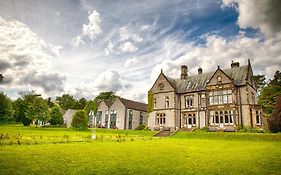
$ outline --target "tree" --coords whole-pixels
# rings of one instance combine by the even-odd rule
[[[35,98],[42,96],[40,94],[36,94],[35,91],[21,91],[17,94],[21,95],[20,101],[21,99],[21,105],[14,104],[18,107],[15,108],[15,113],[17,117],[21,118],[21,122],[22,121],[24,126],[29,126],[32,121],[32,120],[27,117],[26,115],[26,111],[28,107],[28,105],[34,102]]]
[[[266,84],[266,79],[265,75],[254,75],[253,78],[255,83],[257,87],[257,91],[260,92],[260,91]]]
[[[81,98],[80,100],[79,98],[78,105],[78,109],[84,109],[87,103],[87,100],[85,98]]]
[[[69,109],[73,109],[75,107],[76,101],[73,97],[74,96],[72,96],[68,94],[64,94],[64,95],[56,97],[56,100],[61,108],[66,110]]]
[[[62,125],[63,123],[63,116],[59,108],[60,107],[54,106],[51,110],[50,116],[51,120],[50,118],[50,123],[53,125]]]
[[[73,109],[80,110],[84,109],[87,103],[87,100],[84,98],[82,98],[78,100],[75,100],[75,106],[74,104]]]
[[[96,116],[97,108],[97,103],[94,101],[93,100],[89,100],[86,105],[84,109],[86,113],[86,114],[90,114],[88,113],[92,110]]]
[[[53,103],[51,97],[48,98],[44,100],[47,102],[47,103],[49,107],[49,108],[53,108],[55,105],[54,101]]]
[[[13,115],[14,111],[12,107],[12,102],[10,98],[8,96],[1,92],[0,95],[0,123],[5,123],[9,122],[13,120]]]
[[[269,130],[276,133],[279,132],[281,132],[281,95],[280,95],[276,98],[276,102],[274,110],[270,119],[269,120]]]
[[[270,117],[272,113],[274,108],[277,96],[281,94],[281,74],[278,70],[275,74],[273,79],[268,81],[270,82],[269,83],[261,89],[259,99],[258,97],[258,102],[259,104],[264,106],[266,110],[266,112]]]
[[[87,116],[84,110],[81,110],[77,111],[73,117],[72,122],[72,127],[80,129],[84,129],[88,127],[87,126],[88,121]]]
[[[109,100],[114,101],[118,96],[115,95],[115,92],[111,91],[107,91],[109,92],[100,92],[100,94],[99,95],[95,97],[94,101],[99,102],[101,102],[103,100]]]
[[[13,104],[14,114],[14,119],[18,122],[22,122],[25,117],[25,112],[26,106],[24,100],[20,98],[16,99],[18,100],[13,101],[12,106]]]
[[[148,114],[154,110],[154,97],[153,99],[154,95],[152,91],[148,91],[148,99],[147,114],[148,117]]]
[[[30,120],[35,121],[36,121],[36,128],[38,124],[38,121],[46,122],[49,121],[50,117],[50,114],[49,107],[46,101],[40,97],[36,97],[30,104],[29,102],[25,113],[25,114]]]

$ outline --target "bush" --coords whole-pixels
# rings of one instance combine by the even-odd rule
[[[142,124],[138,126],[135,130],[142,130],[146,128],[146,125]]]
[[[243,128],[238,130],[238,132],[243,132],[258,133],[264,133],[264,131],[262,129],[253,127],[251,126],[247,126]]]
[[[72,121],[71,126],[78,129],[83,129],[87,128],[87,124],[88,120],[87,121],[87,116],[84,110],[80,110],[78,111],[77,111],[73,117]]]
[[[24,126],[29,126],[31,123],[33,121],[26,117],[22,119],[22,122]]]

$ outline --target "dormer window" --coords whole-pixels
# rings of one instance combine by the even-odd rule
[[[160,83],[158,86],[159,91],[163,91],[164,89],[164,84]]]
[[[222,78],[223,77],[219,76],[217,78],[217,83],[220,84],[222,83]]]

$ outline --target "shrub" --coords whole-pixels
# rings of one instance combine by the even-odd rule
[[[142,130],[146,128],[146,125],[142,124],[138,126],[135,130]]]
[[[25,126],[29,126],[31,124],[32,120],[28,119],[30,118],[24,117],[22,120],[23,125]]]
[[[73,117],[71,126],[78,129],[83,129],[87,128],[87,116],[84,110],[81,110],[77,111]]]
[[[63,123],[63,116],[59,108],[55,106],[55,108],[54,106],[51,110],[51,114],[50,112],[51,119],[50,121],[51,125],[62,125]]]

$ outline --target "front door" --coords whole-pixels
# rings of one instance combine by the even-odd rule
[[[220,122],[219,127],[222,128],[224,127],[224,119],[223,121],[224,117],[222,116],[220,116]]]
[[[187,128],[192,128],[192,123],[193,125],[192,120],[192,118],[190,117],[188,118],[186,119],[188,119],[188,123]]]

